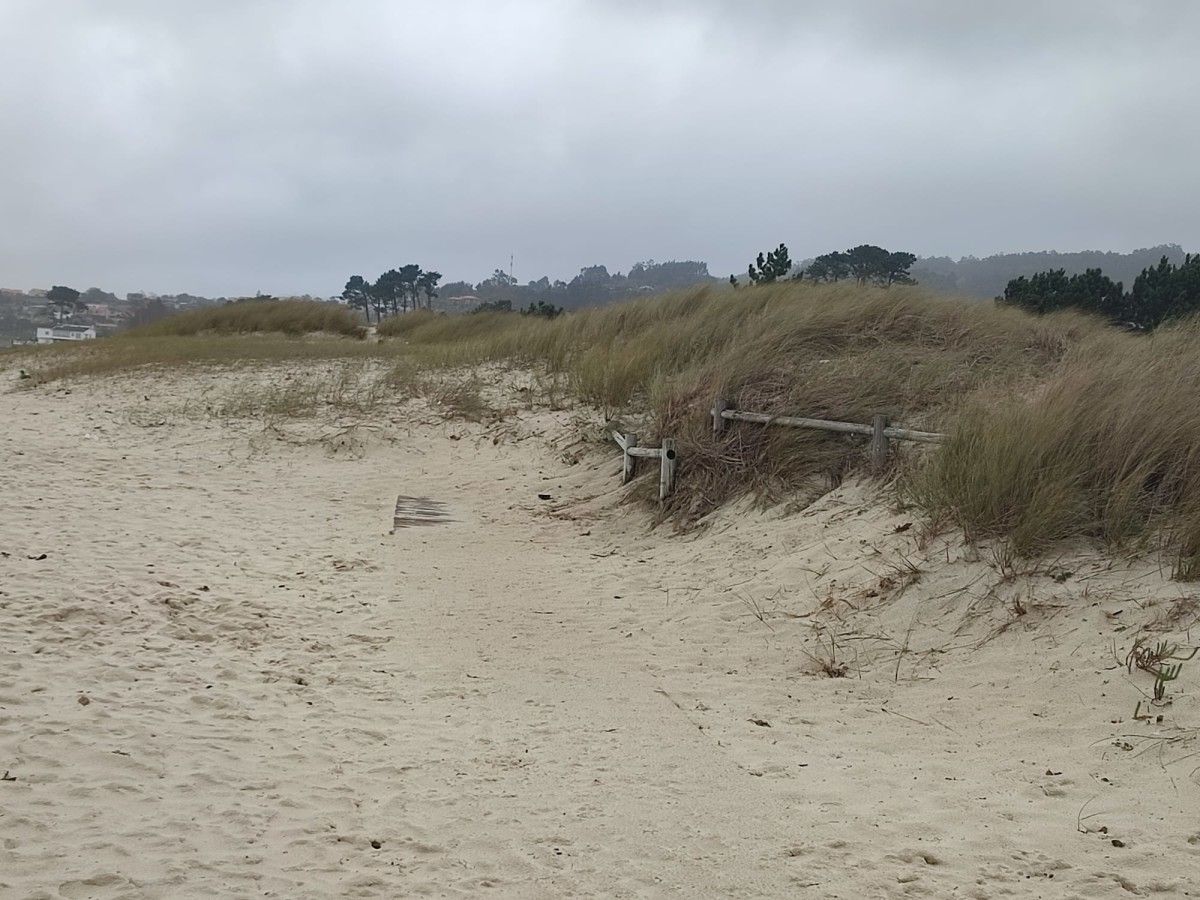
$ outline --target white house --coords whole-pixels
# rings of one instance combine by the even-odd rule
[[[42,344],[49,344],[64,341],[75,341],[95,339],[97,335],[95,325],[85,325],[60,324],[55,326],[37,328],[37,343]]]

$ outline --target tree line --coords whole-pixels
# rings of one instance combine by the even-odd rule
[[[871,284],[885,287],[895,284],[916,284],[909,270],[917,259],[913,253],[895,252],[873,245],[860,245],[844,251],[835,251],[818,256],[799,269],[793,265],[787,246],[782,243],[775,249],[765,253],[760,252],[748,268],[748,278],[752,284],[761,285],[783,280],[798,281],[807,280],[820,283],[830,283],[851,278],[861,285]],[[729,279],[731,285],[737,289],[740,283],[734,274]]]
[[[1174,264],[1182,263],[1185,255],[1183,248],[1177,244],[1164,244],[1125,252],[1093,251],[1038,251],[996,254],[984,257],[965,256],[958,259],[947,257],[919,257],[911,271],[923,287],[949,294],[991,299],[1003,293],[1008,282],[1022,275],[1062,269],[1068,274],[1081,274],[1090,269],[1100,269],[1115,281],[1130,285],[1143,269],[1155,266],[1164,255]]]
[[[432,309],[432,302],[438,295],[437,287],[442,277],[441,273],[423,270],[418,264],[409,264],[383,272],[374,282],[370,282],[360,275],[354,275],[349,278],[340,296],[350,307],[362,310],[369,324],[371,320],[371,310],[375,312],[375,321],[381,321],[385,315],[394,315],[421,308],[423,299],[425,309]]]
[[[1200,311],[1200,254],[1187,254],[1178,266],[1164,254],[1156,265],[1146,267],[1134,280],[1131,291],[1126,292],[1122,281],[1114,281],[1097,268],[1069,276],[1062,268],[1010,279],[998,302],[1041,314],[1063,309],[1076,309],[1099,315],[1114,323],[1140,330],[1150,330],[1165,322]]]
[[[552,280],[547,276],[523,283],[502,269],[496,269],[491,276],[475,284],[464,281],[449,282],[443,285],[443,293],[446,299],[470,300],[476,304],[509,302],[513,311],[540,304],[571,309],[603,305],[622,299],[720,281],[709,274],[706,262],[691,260],[657,262],[648,260],[633,264],[627,274],[619,271],[610,273],[605,265],[584,266],[570,281]]]
[[[383,317],[423,307],[430,310],[439,295],[456,302],[450,305],[461,308],[464,300],[493,311],[503,309],[550,317],[562,310],[604,304],[627,297],[718,281],[710,275],[704,262],[688,260],[657,263],[648,259],[633,265],[627,274],[610,273],[604,265],[585,267],[568,282],[543,277],[523,284],[503,269],[496,269],[491,276],[475,284],[464,281],[441,282],[441,273],[424,271],[419,265],[412,264],[388,270],[372,283],[360,275],[351,276],[340,296],[341,301],[363,311],[369,322],[373,310],[376,322]]]

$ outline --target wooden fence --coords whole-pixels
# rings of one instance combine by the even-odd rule
[[[764,414],[737,410],[726,400],[718,398],[711,411],[712,424],[714,436],[719,436],[725,429],[727,421],[739,421],[770,425],[815,429],[868,436],[871,438],[871,451],[872,465],[879,469],[885,464],[891,440],[905,440],[928,443],[943,443],[947,435],[891,426],[887,416],[875,414],[871,425],[818,419]]]
[[[623,461],[622,484],[628,483],[635,475],[637,460],[643,458],[656,458],[660,460],[659,500],[663,502],[673,489],[677,465],[677,457],[674,439],[663,439],[661,448],[641,447],[638,443],[638,435],[634,433],[622,434],[614,431],[613,438],[623,451]]]
[[[710,412],[714,437],[719,437],[725,430],[728,422],[744,422],[765,425],[813,429],[866,436],[871,439],[870,444],[872,466],[878,470],[885,466],[891,440],[904,440],[925,443],[942,443],[948,438],[945,434],[921,431],[891,425],[886,415],[875,415],[871,424],[854,423],[792,416],[776,415],[738,410],[726,399],[720,398],[714,404]],[[636,433],[623,434],[614,432],[613,438],[623,451],[622,483],[628,483],[634,476],[638,458],[656,458],[660,460],[659,500],[664,501],[674,488],[678,463],[674,439],[663,439],[661,448],[640,447]]]

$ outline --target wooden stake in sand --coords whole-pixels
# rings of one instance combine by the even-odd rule
[[[673,489],[675,478],[677,459],[675,448],[675,440],[670,438],[663,438],[660,461],[660,475],[659,498],[660,502],[664,502]]]
[[[637,447],[638,436],[637,433],[628,433],[624,435],[625,441],[621,448],[625,451],[623,455],[623,463],[622,484],[628,484],[633,478],[635,473],[636,463],[636,457],[627,452],[631,448]]]
[[[712,427],[714,437],[718,437],[725,429],[726,418],[722,415],[730,406],[729,401],[723,398],[718,398],[714,403],[711,413],[712,417]]]
[[[872,467],[878,472],[886,466],[889,446],[889,439],[886,431],[889,421],[886,415],[875,415],[873,419],[871,445],[871,453]]]

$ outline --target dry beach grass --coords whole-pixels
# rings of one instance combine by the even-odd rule
[[[450,316],[418,313],[386,320],[379,328],[380,342],[349,339],[320,330],[330,315],[350,313],[320,304],[248,303],[220,307],[207,318],[190,313],[116,340],[24,356],[34,383],[153,366],[355,361],[375,371],[372,395],[383,402],[385,380],[395,399],[436,395],[469,417],[484,415],[486,379],[478,374],[481,365],[531,369],[547,397],[569,397],[595,408],[612,424],[633,423],[652,441],[661,435],[676,438],[686,469],[667,513],[689,522],[748,492],[773,502],[829,489],[863,460],[863,441],[825,433],[741,426],[714,440],[705,412],[718,395],[751,410],[865,422],[879,412],[906,426],[949,432],[953,439],[941,453],[906,453],[895,470],[908,498],[918,501],[935,521],[952,521],[972,535],[1008,538],[1017,554],[1041,553],[1063,538],[1096,537],[1114,546],[1168,547],[1178,576],[1191,577],[1200,551],[1197,456],[1200,451],[1200,419],[1190,402],[1200,377],[1195,325],[1183,323],[1148,336],[1124,333],[1082,316],[1065,313],[1039,318],[1014,309],[935,296],[914,288],[881,290],[848,285],[789,284],[736,292],[700,289],[547,319],[509,314]]]

